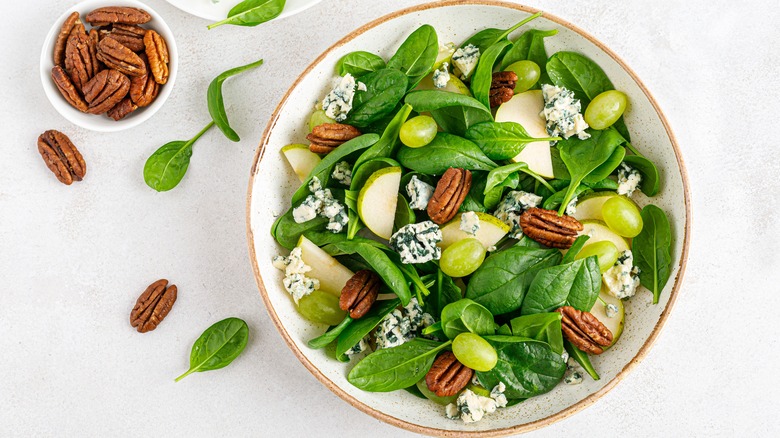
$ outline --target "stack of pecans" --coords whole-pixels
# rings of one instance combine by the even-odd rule
[[[167,82],[169,74],[169,57],[166,42],[156,31],[140,26],[151,21],[151,17],[145,10],[129,7],[104,7],[93,10],[85,16],[85,21],[93,26],[88,33],[77,12],[72,13],[63,24],[56,41],[53,56],[55,65],[52,71],[52,78],[65,99],[74,107],[83,112],[93,114],[106,114],[114,120],[120,120],[137,109],[151,104],[157,97],[160,86]]]

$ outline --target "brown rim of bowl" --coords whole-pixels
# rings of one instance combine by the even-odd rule
[[[566,418],[590,406],[610,390],[634,369],[648,353],[666,321],[677,298],[686,266],[690,239],[690,195],[686,168],[675,137],[657,102],[634,72],[621,58],[592,36],[578,27],[555,16],[543,12],[543,17],[576,32],[604,51],[624,69],[640,88],[651,103],[662,123],[673,147],[683,183],[685,207],[685,225],[683,246],[677,275],[667,305],[650,335],[634,358],[609,382],[599,390],[576,403],[554,414],[525,424],[488,431],[456,431],[420,426],[386,414],[368,406],[347,393],[330,380],[304,356],[284,327],[272,306],[259,271],[251,226],[251,213],[252,191],[258,165],[263,156],[267,141],[290,94],[310,71],[334,50],[374,27],[402,15],[435,8],[465,5],[497,6],[533,14],[542,11],[527,6],[494,0],[443,0],[399,10],[372,21],[353,31],[326,50],[305,69],[286,93],[274,111],[264,132],[252,166],[249,182],[247,202],[247,234],[250,256],[256,281],[267,310],[275,325],[286,343],[301,363],[322,383],[334,393],[354,407],[378,419],[397,427],[417,433],[438,436],[473,436],[490,437],[529,432],[546,426]]]

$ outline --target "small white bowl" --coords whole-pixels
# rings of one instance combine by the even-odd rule
[[[48,34],[43,45],[40,61],[40,72],[43,88],[47,97],[56,110],[69,121],[79,126],[89,130],[101,132],[116,132],[134,127],[144,122],[157,112],[163,105],[172,91],[178,71],[178,52],[173,33],[160,15],[150,7],[145,4],[135,0],[86,0],[71,7],[60,16],[53,25]],[[95,115],[81,112],[69,104],[61,94],[51,77],[51,72],[54,66],[53,53],[57,36],[65,19],[74,11],[78,11],[82,20],[86,14],[95,9],[109,6],[126,6],[140,8],[149,13],[153,19],[143,27],[155,30],[165,39],[169,53],[169,78],[166,84],[161,86],[158,96],[151,105],[138,109],[119,121],[115,121],[104,115]]]

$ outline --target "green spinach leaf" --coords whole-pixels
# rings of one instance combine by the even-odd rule
[[[502,61],[502,69],[506,69],[510,65],[518,61],[527,60],[534,62],[540,67],[540,78],[533,88],[539,89],[541,84],[550,83],[546,68],[548,58],[544,43],[544,38],[554,36],[559,32],[555,29],[547,30],[530,29],[521,34],[519,38],[514,41],[513,45],[505,55]]]
[[[510,321],[511,332],[515,336],[533,339],[545,342],[550,345],[551,349],[558,354],[562,354],[564,349],[562,333],[561,314],[556,312],[549,312],[522,316],[515,318]]]
[[[422,148],[411,148],[404,146],[400,148],[397,158],[403,166],[421,173],[431,175],[441,175],[450,167],[463,168],[469,170],[491,170],[498,166],[487,157],[476,144],[461,137],[440,131],[428,145]]]
[[[441,269],[437,269],[435,286],[425,301],[425,312],[438,318],[446,306],[459,300],[462,298],[462,292],[454,282],[451,277],[443,273]]]
[[[360,155],[352,169],[357,169],[365,162],[375,158],[388,157],[394,157],[400,144],[399,137],[401,127],[407,119],[413,109],[409,104],[404,104],[396,114],[384,130],[379,140],[372,146]],[[353,190],[355,189],[353,184]]]
[[[646,195],[650,197],[654,196],[658,193],[660,186],[660,178],[658,169],[653,162],[644,157],[637,155],[626,155],[623,160],[625,163],[639,171],[642,177],[639,188]]]
[[[493,117],[489,109],[472,97],[457,93],[437,90],[419,90],[408,93],[405,98],[405,103],[410,104],[418,113],[429,112],[444,132],[462,136],[471,126],[482,122],[493,121]]]
[[[236,142],[241,141],[238,135],[229,124],[224,104],[222,89],[222,85],[226,79],[230,77],[251,69],[258,67],[264,63],[262,59],[259,61],[225,71],[212,80],[207,91],[207,99],[208,111],[216,125],[229,140]]]
[[[474,98],[481,102],[486,108],[490,109],[490,92],[492,81],[493,67],[505,50],[511,44],[508,40],[502,39],[489,46],[480,56],[478,62],[475,72],[471,79],[471,88]]]
[[[490,336],[485,338],[496,350],[498,357],[498,361],[495,367],[487,372],[476,372],[480,383],[490,389],[502,381],[506,386],[505,394],[507,398],[527,398],[539,395],[550,391],[560,382],[566,370],[566,365],[560,354],[554,351],[547,343],[526,338],[503,336]]]
[[[580,364],[591,377],[592,378],[597,381],[600,380],[600,377],[591,363],[588,355],[574,346],[567,340],[565,340],[564,343],[566,351],[569,353],[570,357],[574,358],[576,362]]]
[[[393,227],[393,232],[395,232],[399,229],[409,224],[415,223],[416,219],[416,215],[410,207],[408,202],[404,196],[400,193],[398,193],[397,198],[396,212],[395,213]]]
[[[356,253],[363,257],[384,282],[398,297],[404,306],[408,304],[412,296],[404,275],[400,268],[387,256],[385,252],[375,246],[375,245],[353,240],[330,244],[340,250],[342,254],[352,254]]]
[[[146,162],[143,171],[144,179],[147,185],[158,192],[167,191],[176,187],[183,178],[188,168],[192,154],[192,148],[195,142],[207,131],[214,125],[213,121],[192,138],[186,141],[172,141],[162,146],[149,157]]]
[[[671,225],[664,211],[655,205],[650,204],[644,207],[641,212],[643,223],[643,230],[633,239],[632,246],[635,263],[641,270],[639,275],[641,284],[653,292],[653,303],[658,304],[661,293],[671,274],[672,266],[671,246],[672,240]]]
[[[338,338],[339,335],[345,330],[355,321],[347,315],[337,326],[331,328],[323,334],[308,341],[307,345],[313,349],[320,349],[329,345]]]
[[[414,31],[401,45],[397,51],[388,62],[388,67],[400,70],[408,76],[408,90],[416,87],[420,80],[431,72],[437,57],[439,48],[437,35],[435,29],[426,23]]]
[[[340,58],[336,66],[336,72],[340,77],[350,73],[354,78],[359,78],[365,75],[386,68],[385,61],[379,56],[373,53],[362,51],[356,51],[347,54]]]
[[[477,144],[488,157],[493,160],[508,160],[518,155],[525,147],[529,143],[540,141],[559,141],[560,137],[536,138],[532,137],[520,124],[513,122],[494,122],[490,121],[477,124],[470,127],[465,133],[465,137]]]
[[[245,0],[235,6],[229,11],[226,19],[212,24],[208,25],[209,30],[220,25],[227,24],[243,26],[255,26],[268,21],[280,15],[284,8],[286,0]]]
[[[362,359],[348,374],[347,380],[356,387],[363,390],[373,392],[388,392],[412,386],[425,376],[430,369],[438,352],[449,346],[450,342],[442,343],[420,338],[416,338],[396,347],[378,350]]]
[[[482,336],[495,334],[495,324],[493,316],[490,311],[483,306],[469,299],[464,298],[447,305],[443,308],[441,314],[442,330],[449,339],[454,340],[457,335],[462,333],[469,332]]]
[[[366,336],[390,313],[401,303],[398,299],[379,301],[374,303],[369,311],[361,318],[353,322],[340,333],[337,338],[336,349],[336,356],[343,358],[348,351],[362,340]]]
[[[366,87],[366,91],[357,91],[354,96],[352,109],[347,118],[347,123],[360,127],[364,127],[385,117],[393,111],[406,93],[408,82],[407,76],[399,70],[387,68],[366,75],[361,78]]]
[[[306,233],[314,231],[324,231],[328,221],[326,218],[319,216],[311,220],[301,223],[295,222],[293,215],[293,206],[286,213],[278,218],[274,223],[271,229],[271,234],[280,245],[288,250],[292,250],[297,244],[300,237]]]
[[[226,367],[244,350],[248,339],[248,326],[243,320],[236,318],[228,318],[214,324],[204,331],[193,345],[190,357],[190,367],[188,371],[175,379],[177,382],[194,372],[200,372],[214,370]]]
[[[590,238],[586,233],[577,237],[572,245],[563,257],[562,264],[567,264],[573,262],[580,251],[581,251],[585,244]]]
[[[541,11],[528,17],[507,29],[487,28],[476,33],[467,39],[460,47],[464,47],[470,44],[477,46],[480,49],[480,53],[484,53],[489,47],[497,42],[507,38],[512,32],[533,20],[541,16]]]
[[[521,311],[523,315],[551,312],[562,306],[571,306],[582,311],[590,311],[598,297],[602,279],[596,256],[591,256],[584,259],[576,260],[570,263],[549,267],[539,271],[538,275],[533,280],[522,304]]]
[[[617,169],[624,159],[626,152],[625,148],[618,145],[608,159],[584,178],[582,182],[585,184],[595,184],[607,178]]]

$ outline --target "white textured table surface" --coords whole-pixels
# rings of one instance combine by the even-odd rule
[[[253,278],[245,238],[245,194],[254,150],[273,108],[296,77],[323,49],[363,23],[399,8],[419,3],[411,0],[327,0],[301,14],[255,28],[224,27],[207,32],[205,21],[188,15],[159,0],[147,0],[164,17],[176,35],[181,61],[179,76],[169,101],[153,118],[135,129],[115,134],[90,133],[67,122],[46,101],[38,76],[39,51],[49,26],[72,2],[61,0],[32,0],[2,3],[0,112],[2,152],[0,183],[0,436],[409,436],[358,411],[320,385],[287,349],[267,316]],[[778,8],[773,0],[753,0],[750,6],[711,0],[628,2],[593,0],[526,2],[577,24],[604,42],[629,63],[655,95],[677,134],[692,182],[693,239],[685,281],[673,313],[651,353],[635,371],[594,406],[533,435],[644,436],[780,435],[777,311],[780,306],[780,203],[780,158],[775,134],[780,105]],[[267,64],[226,84],[227,110],[243,141],[234,145],[213,129],[196,145],[190,169],[182,184],[171,192],[159,194],[146,187],[140,174],[147,156],[165,142],[194,135],[208,120],[204,94],[209,81],[221,71],[263,57]],[[245,352],[228,369],[192,375],[178,384],[172,379],[187,368],[191,344],[208,325],[232,315],[249,322],[251,339]],[[65,131],[84,154],[88,167],[86,180],[70,187],[62,186],[44,166],[34,143],[46,128]],[[181,291],[174,309],[158,330],[141,336],[129,327],[127,316],[142,288],[161,276],[174,281]]]

